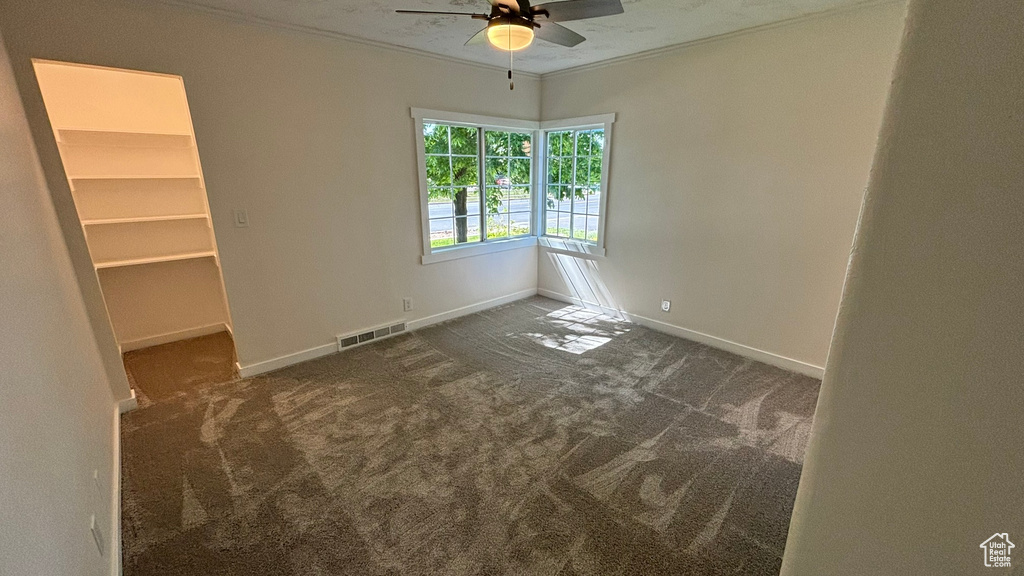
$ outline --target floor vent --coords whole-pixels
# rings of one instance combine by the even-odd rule
[[[354,333],[337,337],[339,351],[365,344],[371,341],[383,339],[405,331],[406,327],[406,322],[398,322],[398,323],[361,331]]]

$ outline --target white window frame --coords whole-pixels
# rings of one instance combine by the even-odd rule
[[[541,165],[535,178],[540,184],[535,188],[536,212],[539,222],[536,228],[540,244],[552,251],[571,254],[577,256],[603,257],[605,253],[605,237],[609,181],[610,181],[610,159],[612,144],[612,128],[616,118],[614,113],[540,122],[540,143],[542,154],[534,156]],[[601,127],[604,131],[604,145],[602,159],[601,198],[598,219],[598,238],[596,242],[552,236],[547,236],[547,155],[548,133],[552,131],[573,130],[587,130]]]
[[[539,122],[416,108],[412,108],[411,113],[415,126],[421,210],[422,244],[422,265],[537,245],[539,220],[536,209],[531,209],[531,235],[512,238],[503,238],[443,247],[435,249],[431,246],[430,233],[428,187],[426,171],[426,157],[423,130],[424,123],[438,123],[491,130],[531,132],[532,151],[531,156],[531,194],[535,205],[540,193],[540,167],[538,150],[547,151],[537,145],[541,134]],[[485,172],[482,160],[484,152],[480,152],[481,160],[478,176],[481,198],[486,195]],[[486,213],[481,214],[482,221],[486,219]]]

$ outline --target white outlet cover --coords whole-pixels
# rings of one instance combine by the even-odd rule
[[[412,311],[413,309],[413,303],[411,298],[403,298],[403,311]]]
[[[671,302],[668,300],[663,300],[661,306],[662,311],[667,312],[669,312],[671,307]]]

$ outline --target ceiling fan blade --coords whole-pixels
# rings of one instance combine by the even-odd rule
[[[477,45],[486,43],[487,35],[487,28],[484,29],[472,36],[465,44],[465,46]]]
[[[518,14],[521,10],[518,0],[489,0],[491,5],[495,7],[503,6],[508,8],[510,12]]]
[[[486,19],[489,17],[485,14],[481,14],[464,12],[432,11],[411,10],[396,10],[396,13],[409,14],[441,15],[467,15],[479,19]]]
[[[620,14],[624,12],[620,0],[565,0],[532,7],[532,13],[536,15],[547,13],[547,20],[553,22],[569,21]]]
[[[573,47],[584,41],[585,37],[567,28],[553,22],[544,22],[535,29],[535,33],[536,37],[553,43],[568,47]]]

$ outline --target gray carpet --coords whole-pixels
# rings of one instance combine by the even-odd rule
[[[819,381],[549,300],[534,298],[250,379],[204,386],[164,395],[122,418],[124,571],[127,576],[158,575],[641,575],[778,574]]]

